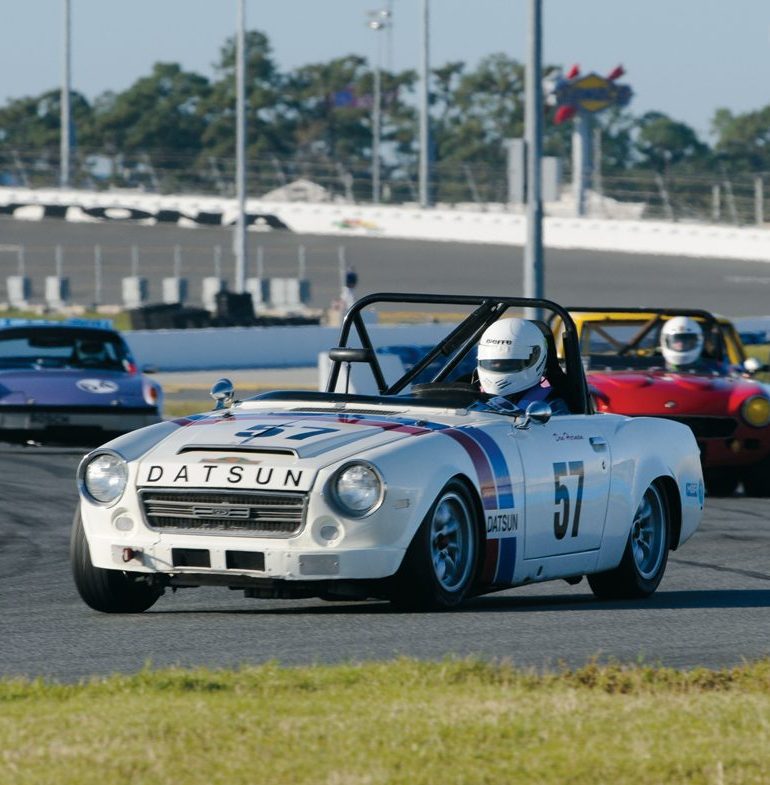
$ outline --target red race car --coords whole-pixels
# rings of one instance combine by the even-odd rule
[[[663,417],[683,422],[691,428],[699,444],[707,490],[713,496],[731,495],[742,481],[747,496],[770,497],[770,386],[751,377],[769,369],[746,356],[737,333],[730,321],[703,310],[650,308],[640,309],[575,308],[569,310],[579,330],[582,355],[596,410],[638,416]],[[561,327],[556,322],[552,326],[559,346]]]

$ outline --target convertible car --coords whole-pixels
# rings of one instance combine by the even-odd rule
[[[252,598],[386,599],[401,608],[453,608],[470,596],[551,579],[577,583],[584,575],[599,598],[642,598],[654,592],[664,574],[669,553],[691,537],[703,515],[704,489],[697,445],[689,428],[674,421],[592,413],[575,327],[567,311],[550,301],[500,297],[379,294],[360,299],[345,316],[325,392],[274,391],[240,402],[229,380],[219,380],[211,390],[218,406],[213,411],[147,427],[110,442],[85,456],[77,473],[81,501],[72,526],[71,559],[76,586],[87,605],[102,612],[140,612],[153,605],[166,588],[217,586],[239,589]],[[525,308],[555,314],[562,321],[565,369],[557,361],[552,333],[541,319],[536,321],[549,346],[545,377],[570,411],[556,416],[547,402],[533,401],[524,412],[513,406],[501,409],[474,384],[466,365],[485,329],[505,314]],[[365,309],[408,306],[455,307],[462,311],[443,339],[388,379],[366,326]],[[377,385],[376,396],[345,392],[350,366],[366,367]]]
[[[654,308],[627,309],[570,308],[579,333],[584,365],[598,411],[660,417],[684,423],[691,428],[699,444],[707,489],[714,496],[732,495],[741,481],[748,496],[770,497],[770,388],[753,376],[767,370],[767,366],[747,356],[738,334],[730,321],[704,310]],[[697,370],[667,371],[660,350],[660,331],[666,320],[676,316],[689,316],[700,324],[704,337],[702,362]],[[560,329],[558,319],[554,323],[557,333]]]
[[[0,321],[0,439],[39,439],[47,441],[73,441],[94,446],[111,437],[160,421],[161,402],[161,386],[140,373],[124,340],[108,321],[78,319],[61,322],[38,320],[8,319]]]

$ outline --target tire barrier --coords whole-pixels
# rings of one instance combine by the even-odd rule
[[[182,329],[201,328],[213,326],[210,312],[203,308],[186,307],[181,304],[175,304],[158,304],[148,305],[128,311],[132,330]]]

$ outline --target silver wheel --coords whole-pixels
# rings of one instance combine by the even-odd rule
[[[430,526],[430,555],[436,580],[442,589],[448,592],[453,592],[466,584],[475,562],[474,518],[466,500],[456,492],[450,490],[442,496],[435,507]]]
[[[631,546],[634,562],[640,576],[646,580],[650,580],[656,575],[665,556],[667,545],[667,515],[665,502],[657,486],[652,484],[646,491],[634,517],[631,533]]]
[[[395,606],[405,610],[425,609],[442,610],[458,607],[471,591],[475,577],[482,531],[475,503],[477,498],[464,481],[454,477],[444,486],[427,512],[413,538],[397,573],[391,581],[389,596]]]
[[[669,495],[671,482],[668,478],[660,478],[652,483],[645,492],[632,520],[631,529],[620,563],[613,569],[588,575],[588,581],[595,595],[602,599],[631,599],[648,597],[656,590],[664,574],[667,562],[671,536],[671,522],[676,496]]]

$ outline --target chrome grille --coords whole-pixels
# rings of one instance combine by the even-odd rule
[[[190,533],[211,533],[283,538],[292,536],[300,532],[303,526],[307,501],[307,493],[211,490],[191,490],[153,489],[140,491],[139,495],[146,523],[152,529],[163,531],[182,531]]]

